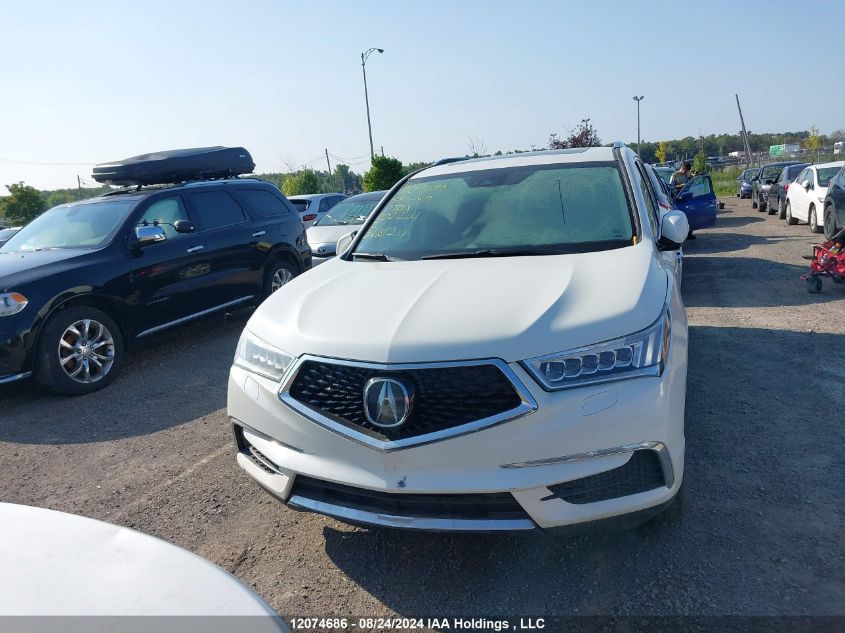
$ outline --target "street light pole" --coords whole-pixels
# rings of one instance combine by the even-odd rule
[[[371,155],[371,161],[374,157],[374,151],[369,106],[365,64],[369,55],[375,51],[381,54],[385,50],[377,48],[371,48],[361,54],[362,69],[365,93],[365,98],[367,117]]]
[[[641,143],[640,126],[640,101],[644,99],[644,96],[634,96],[633,98],[637,103],[637,151],[638,155],[642,152],[640,147]]]

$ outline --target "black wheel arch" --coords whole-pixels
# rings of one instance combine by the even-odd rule
[[[87,306],[95,308],[109,315],[118,325],[124,346],[128,347],[131,337],[131,333],[126,312],[118,301],[106,295],[87,290],[71,289],[58,295],[40,310],[33,326],[30,330],[27,346],[29,353],[34,353],[45,324],[54,316],[61,311],[70,307]]]
[[[263,280],[269,267],[279,261],[285,261],[293,266],[297,274],[301,274],[305,271],[301,256],[296,250],[287,245],[278,245],[269,253],[265,260],[261,270],[261,279]]]

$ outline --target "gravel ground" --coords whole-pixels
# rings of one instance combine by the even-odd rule
[[[199,323],[167,334],[133,352],[121,378],[104,392],[76,399],[57,398],[28,383],[0,389],[0,499],[91,516],[154,534],[214,561],[244,580],[284,616],[343,615],[697,614],[845,614],[845,546],[842,493],[845,489],[842,412],[845,407],[845,287],[826,282],[822,295],[809,295],[799,277],[806,265],[801,258],[818,239],[805,225],[793,226],[752,210],[749,201],[729,198],[717,228],[703,232],[686,247],[684,291],[691,327],[687,411],[686,495],[681,510],[631,532],[554,539],[538,532],[526,535],[430,535],[354,528],[323,517],[290,511],[266,495],[236,466],[225,410],[226,374],[246,313]]]

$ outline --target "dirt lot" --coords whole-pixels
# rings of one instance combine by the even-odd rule
[[[92,516],[154,534],[214,561],[245,580],[284,616],[328,615],[713,614],[845,614],[845,538],[842,495],[845,485],[842,412],[845,408],[845,287],[826,282],[822,295],[809,295],[799,278],[805,263],[800,258],[818,238],[805,225],[793,226],[752,210],[749,201],[729,200],[717,228],[703,232],[686,247],[684,294],[692,327],[687,408],[686,496],[681,514],[639,529],[612,535],[554,538],[543,535],[430,535],[358,529],[322,517],[291,512],[259,490],[236,465],[225,410],[225,383],[236,340],[248,313],[200,323],[160,337],[155,343],[135,350],[122,376],[107,391],[76,399],[56,398],[27,383],[0,390],[0,499]]]

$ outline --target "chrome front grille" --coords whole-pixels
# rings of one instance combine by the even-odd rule
[[[280,392],[280,399],[313,421],[341,434],[380,450],[391,450],[440,440],[481,429],[522,416],[536,409],[536,404],[520,381],[506,364],[497,359],[425,364],[378,364],[312,357],[302,357],[291,371]],[[364,391],[366,383],[375,378],[399,379],[414,391],[413,403],[406,422],[394,428],[382,428],[372,423],[364,411]]]

